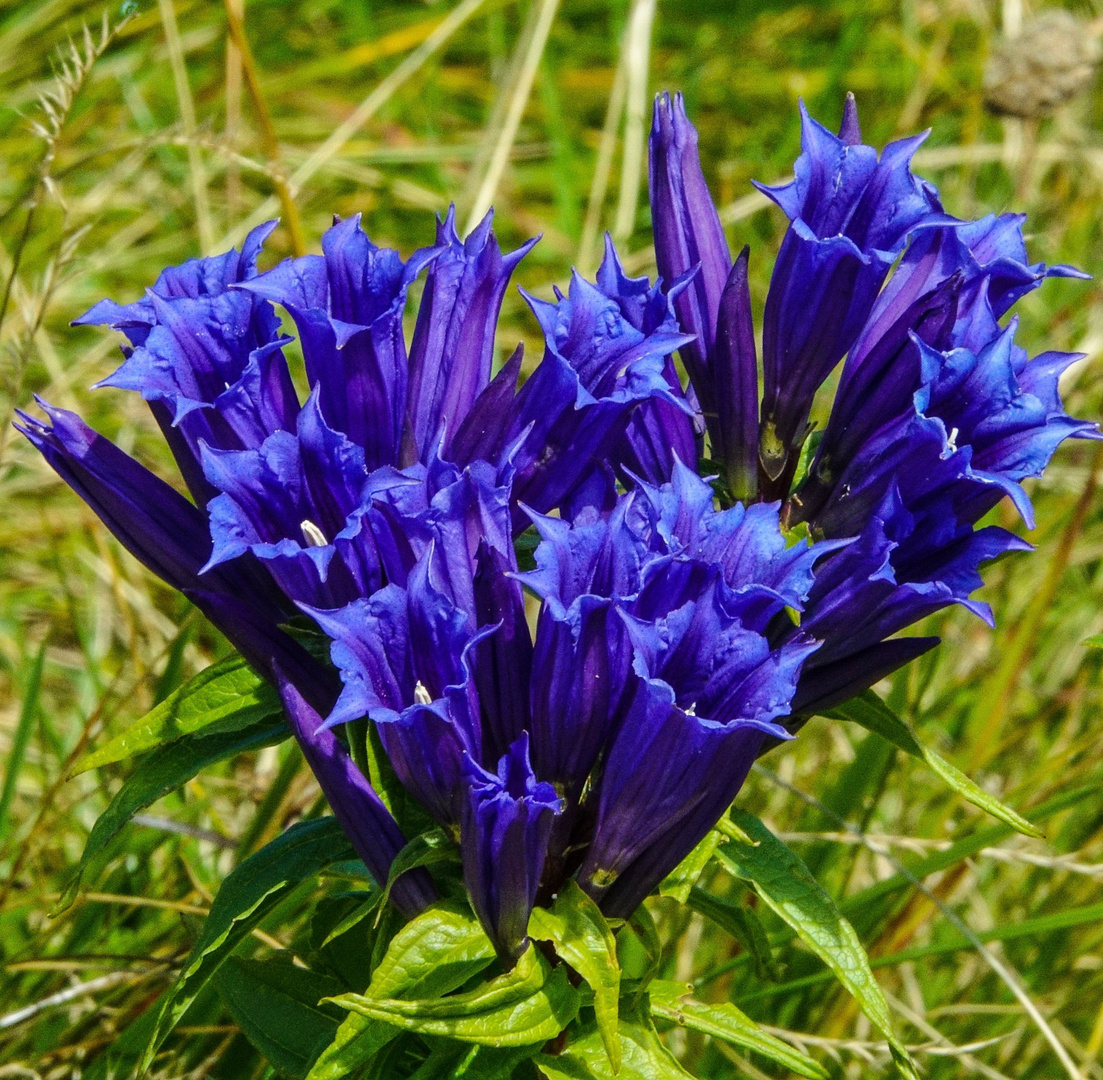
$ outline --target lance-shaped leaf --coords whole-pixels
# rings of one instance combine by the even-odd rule
[[[761,1028],[740,1010],[730,1003],[706,1004],[692,1000],[689,996],[689,985],[657,979],[649,988],[650,1007],[652,1015],[760,1054],[809,1080],[827,1080],[828,1073],[821,1065]]]
[[[761,898],[833,971],[887,1041],[893,1058],[902,1074],[910,1080],[917,1080],[918,1074],[906,1047],[895,1033],[885,998],[872,973],[868,957],[851,925],[842,915],[831,898],[815,880],[801,860],[754,816],[744,811],[732,809],[730,822],[723,818],[717,827],[734,838],[717,850],[716,857],[729,873],[752,884]]]
[[[72,775],[117,762],[188,735],[210,735],[244,729],[266,719],[280,716],[281,707],[278,695],[240,656],[234,655],[212,665],[200,672],[140,719],[105,744],[81,758],[73,770]]]
[[[245,936],[294,889],[326,866],[352,856],[352,847],[335,818],[325,817],[297,823],[235,868],[224,881],[212,905],[195,946],[177,981],[162,998],[139,1071],[142,1076],[149,1068],[158,1049],[200,992]]]
[[[73,902],[87,867],[109,844],[135,815],[163,796],[185,784],[205,768],[229,757],[276,744],[290,737],[290,731],[279,715],[261,721],[241,731],[230,731],[204,738],[192,737],[177,740],[154,751],[141,762],[94,824],[77,868],[54,913],[62,911]]]
[[[511,972],[495,978],[468,992],[442,997],[410,999],[375,997],[369,995],[347,994],[333,999],[336,1005],[364,1016],[424,1035],[443,1036],[483,1045],[505,1047],[542,1043],[558,1035],[577,1014],[580,1002],[578,992],[569,984],[565,967],[552,970],[544,956],[530,945]]]
[[[282,957],[261,961],[231,957],[215,976],[215,985],[235,1021],[249,1040],[283,1076],[304,1077],[320,1050],[333,1040],[340,1018],[339,1011],[318,1002],[341,989],[341,984],[335,979],[295,965]]]
[[[557,954],[579,973],[593,990],[595,1012],[600,1033],[614,1072],[619,1071],[621,1059],[620,1045],[617,1035],[620,970],[616,954],[616,943],[608,924],[594,901],[586,895],[574,880],[570,879],[560,891],[551,909],[535,908],[530,918],[528,932],[531,937],[552,943]]]
[[[860,695],[825,713],[832,718],[853,721],[912,756],[925,761],[932,770],[955,791],[969,802],[1009,825],[1021,834],[1036,838],[1043,837],[1042,832],[1030,822],[982,789],[954,766],[932,750],[921,744],[905,722],[880,698],[870,689]]]

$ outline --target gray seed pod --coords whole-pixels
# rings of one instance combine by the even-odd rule
[[[999,40],[986,66],[983,85],[985,102],[989,109],[999,114],[1028,118],[1046,117],[1061,105],[1084,92],[1089,87],[1102,49],[1093,27],[1062,9],[1049,9],[1027,22],[1018,37]]]

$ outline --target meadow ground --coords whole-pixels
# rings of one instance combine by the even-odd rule
[[[78,1077],[175,975],[219,882],[236,862],[295,819],[319,811],[317,788],[292,745],[245,756],[199,777],[134,821],[86,880],[80,901],[51,919],[91,827],[130,767],[125,763],[67,779],[72,763],[228,649],[188,606],[137,566],[8,424],[35,392],[71,409],[169,477],[168,457],[143,403],[132,394],[88,388],[118,363],[113,334],[67,325],[99,298],[135,299],[165,265],[238,241],[249,223],[283,213],[267,258],[316,247],[332,215],[360,213],[372,238],[407,252],[431,240],[434,212],[455,201],[462,223],[493,202],[503,245],[544,234],[515,280],[541,297],[597,262],[601,229],[613,231],[633,273],[652,272],[643,147],[651,93],[680,87],[701,133],[703,160],[734,246],[748,243],[759,311],[785,220],[749,184],[786,177],[798,148],[798,96],[826,123],[838,123],[845,91],[856,93],[867,142],[931,127],[916,167],[941,187],[947,210],[962,217],[1009,209],[1027,211],[1031,256],[1103,273],[1103,96],[1095,89],[1044,121],[998,120],[984,110],[981,72],[1002,21],[1031,16],[1020,0],[662,0],[657,4],[608,0],[247,0],[243,26],[252,57],[227,44],[227,9],[212,0],[144,0],[98,58],[102,5],[79,0],[0,4],[0,928],[0,1077]],[[851,915],[906,1035],[932,1080],[970,1075],[1019,1079],[1103,1076],[1103,725],[1100,721],[1101,654],[1081,644],[1103,630],[1103,506],[1094,444],[1064,446],[1042,484],[1034,484],[1037,552],[992,567],[983,595],[997,614],[995,632],[962,610],[931,620],[945,644],[881,688],[927,743],[1046,831],[1044,842],[1020,838],[953,795],[926,767],[859,729],[816,719],[796,742],[766,757],[740,797],[795,848]],[[667,947],[666,976],[696,980],[701,997],[732,1001],[770,1028],[808,1033],[800,1044],[838,1076],[888,1075],[884,1047],[823,966],[764,916],[775,963],[753,965],[740,944],[712,922],[660,899],[654,907]],[[1088,355],[1065,379],[1069,413],[1100,416],[1103,283],[1054,280],[1023,303],[1020,338],[1031,350],[1072,349]],[[156,1063],[159,1077],[262,1077],[266,1068],[211,994],[198,1002]],[[773,1067],[692,1035],[672,1047],[700,1077],[781,1076]],[[311,898],[299,891],[243,947],[262,956],[306,941]],[[501,326],[500,354],[522,340],[531,359],[541,353],[536,323],[514,290]],[[709,888],[745,905],[746,889],[714,870]],[[873,898],[867,889],[904,869],[903,887]],[[1021,530],[1009,508],[998,508],[999,523]],[[1069,8],[1087,21],[1096,14],[1086,1]]]

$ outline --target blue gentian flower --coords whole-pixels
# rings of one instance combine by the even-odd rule
[[[47,423],[20,413],[19,427],[135,557],[194,602],[281,694],[289,724],[341,824],[380,885],[408,838],[347,750],[340,727],[367,718],[404,789],[457,844],[470,903],[505,962],[523,952],[530,912],[574,878],[609,916],[626,917],[717,823],[761,752],[791,736],[811,713],[841,702],[931,647],[936,639],[897,633],[953,603],[991,621],[989,608],[973,598],[984,562],[1030,547],[1009,531],[978,523],[1005,497],[1033,524],[1023,480],[1040,475],[1064,438],[1098,438],[1096,427],[1064,413],[1057,384],[1071,354],[1026,355],[1005,317],[1016,300],[1051,276],[1078,276],[1072,268],[1028,263],[1019,216],[961,222],[945,214],[935,189],[909,171],[919,137],[876,151],[862,143],[852,98],[837,137],[802,112],[802,150],[792,183],[766,191],[790,219],[766,298],[760,375],[748,279],[749,251],[730,255],[680,96],[656,101],[649,173],[659,281],[628,277],[610,241],[594,282],[574,273],[566,295],[527,299],[544,337],[544,354],[523,382],[521,348],[493,374],[496,327],[506,287],[531,244],[503,255],[487,218],[462,241],[450,210],[431,245],[405,258],[368,240],[357,218],[335,222],[314,254],[257,272],[268,224],[250,234],[241,250],[167,269],[144,299],[123,307],[104,300],[78,322],[112,325],[128,337],[123,366],[101,384],[141,392],[168,439],[194,503],[67,412],[42,403]],[[299,403],[273,303],[290,314],[302,344],[309,394]],[[422,869],[401,875],[390,895],[412,916],[437,895]],[[819,446],[806,447],[815,396],[840,363],[838,390]],[[305,616],[330,639],[330,664],[311,655],[284,628]],[[426,276],[409,343],[403,328],[411,285]]]
[[[310,612],[334,641],[332,656],[346,687],[326,726],[368,716],[375,722],[399,778],[441,824],[458,833],[471,896],[496,893],[495,881],[473,884],[474,867],[488,868],[482,813],[517,815],[513,868],[529,884],[498,895],[527,908],[478,912],[503,955],[517,954],[542,867],[545,896],[556,891],[570,873],[611,914],[626,915],[703,838],[738,791],[765,739],[789,737],[777,719],[789,715],[801,667],[820,644],[793,624],[785,609],[800,610],[813,583],[815,562],[840,546],[833,542],[787,544],[780,531],[777,504],[715,510],[709,485],[679,464],[674,481],[659,487],[642,482],[606,511],[584,507],[571,521],[527,510],[540,538],[533,571],[518,572],[512,546],[494,548],[481,539],[472,557],[455,525],[470,513],[461,498],[437,504],[433,513],[406,499],[408,519],[392,507],[392,526],[429,539],[405,589],[393,584],[340,610]],[[520,582],[542,601],[532,640],[515,589]],[[536,819],[512,802],[533,784],[546,794]],[[447,576],[436,571],[448,535],[459,552]],[[473,597],[474,619],[458,605],[462,596]]]
[[[210,527],[205,515],[182,495],[71,413],[40,402],[50,421],[47,425],[23,413],[18,426],[62,478],[82,497],[124,547],[144,565],[191,600],[258,671],[281,689],[290,725],[322,789],[365,864],[380,881],[385,881],[392,860],[405,843],[401,830],[367,780],[359,774],[331,731],[320,730],[321,720],[333,708],[339,684],[327,670],[280,628],[290,614],[283,595],[251,554],[203,572],[211,553]],[[403,875],[395,884],[395,902],[407,915],[414,915],[436,895],[424,871]]]
[[[527,735],[522,734],[501,758],[495,771],[487,771],[470,758],[464,760],[466,796],[462,811],[463,859],[464,879],[473,908],[500,954],[510,958],[520,955],[527,942],[527,924],[541,882],[553,821],[562,810],[562,802],[552,785],[537,780],[529,761]]]
[[[694,133],[679,97],[656,100],[651,146],[651,178],[657,261],[664,280],[677,281],[696,268],[694,283],[675,298],[677,313],[698,342],[680,352],[705,421],[724,496],[781,500],[785,527],[805,526],[815,538],[853,541],[819,563],[800,628],[823,643],[805,665],[793,708],[801,715],[843,701],[932,646],[936,639],[891,636],[953,602],[991,618],[986,606],[972,601],[982,563],[1028,546],[1005,530],[975,526],[1004,497],[1009,495],[1029,527],[1033,515],[1021,480],[1041,473],[1064,438],[1098,438],[1096,424],[1067,417],[1058,398],[1057,379],[1076,355],[1049,353],[1031,359],[1014,342],[1015,323],[999,324],[1014,302],[1051,276],[1083,277],[1071,267],[1028,263],[1019,215],[999,215],[964,223],[945,214],[934,187],[910,173],[910,161],[923,136],[892,143],[881,155],[862,143],[854,99],[848,96],[838,137],[810,118],[802,106],[802,151],[791,184],[763,189],[790,218],[765,303],[760,404],[744,253],[732,264],[701,171]],[[828,422],[804,475],[797,477],[814,396],[840,361],[844,361]]]

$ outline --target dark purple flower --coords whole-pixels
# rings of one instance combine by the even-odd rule
[[[672,355],[664,360],[663,376],[672,398],[658,397],[642,401],[633,411],[621,444],[613,450],[612,461],[624,481],[626,472],[660,485],[669,479],[676,460],[691,462],[698,456],[692,416]],[[665,292],[658,280],[653,286],[646,277],[630,278],[625,275],[611,238],[606,235],[604,258],[597,272],[596,283],[602,293],[617,304],[622,317],[642,334],[651,335],[659,331],[678,333],[678,323],[672,306],[690,282],[688,278],[676,283]],[[683,350],[693,344],[686,341]]]
[[[504,257],[491,230],[492,211],[462,243],[455,230],[455,208],[451,206],[444,222],[438,220],[436,246],[440,253],[430,266],[410,350],[407,419],[402,465],[426,459],[442,436],[444,442],[435,450],[447,460],[451,440],[476,399],[490,382],[497,323],[504,294],[513,270],[536,243],[535,239]]]
[[[278,686],[286,715],[306,758],[336,817],[376,881],[381,887],[387,883],[391,864],[407,840],[373,788],[331,731],[323,729],[321,716],[299,690],[294,679],[289,678],[277,667]],[[391,886],[391,897],[404,916],[412,918],[436,899],[437,894],[427,873],[423,869],[403,873]]]
[[[527,926],[540,882],[554,819],[562,810],[563,804],[552,785],[537,780],[528,757],[528,737],[523,733],[498,763],[496,773],[488,771],[469,758],[464,763],[467,793],[463,808],[461,842],[464,879],[473,908],[502,958],[509,960],[518,957],[527,943]]]
[[[815,392],[859,337],[892,264],[918,225],[946,222],[932,189],[912,175],[909,162],[925,135],[890,143],[879,157],[873,148],[834,135],[809,117],[802,103],[802,153],[796,162],[793,182],[776,188],[758,185],[791,219],[774,268],[763,320],[763,394],[760,439],[760,462],[767,498],[786,494],[795,470]],[[859,138],[855,114],[847,130],[848,138]]]
[[[254,450],[218,450],[201,443],[201,458],[207,482],[219,493],[208,505],[213,549],[207,569],[229,562],[248,550],[264,562],[287,596],[297,602],[334,608],[377,590],[382,584],[380,560],[365,517],[369,505],[361,497],[368,479],[362,449],[324,423],[315,390],[298,416],[296,433],[277,431]]]
[[[412,570],[405,588],[394,584],[336,611],[304,608],[332,640],[331,654],[345,687],[325,722],[326,728],[367,716],[374,722],[398,779],[442,825],[458,823],[462,759],[466,754],[480,761],[482,748],[479,702],[469,658],[481,635],[468,632],[466,615],[433,582],[434,551],[431,546]]]
[[[1039,475],[1062,440],[1099,434],[1062,410],[1057,379],[1073,357],[1050,352],[1031,360],[999,321],[1022,294],[1070,268],[1028,264],[1018,217],[964,223],[945,216],[934,190],[909,172],[917,138],[876,151],[862,144],[852,98],[837,138],[803,113],[803,151],[792,183],[767,192],[791,219],[766,297],[761,410],[746,250],[732,262],[680,97],[656,102],[650,174],[660,281],[628,278],[610,241],[594,284],[574,274],[567,296],[529,301],[545,337],[545,353],[521,388],[521,349],[491,378],[498,315],[510,274],[531,245],[503,256],[486,220],[462,243],[450,212],[431,247],[404,259],[371,243],[354,217],[326,233],[322,253],[255,274],[262,229],[236,252],[166,271],[148,298],[126,308],[104,302],[85,318],[122,328],[133,348],[109,384],[137,389],[149,400],[205,513],[66,413],[48,408],[52,425],[21,416],[21,428],[137,557],[192,599],[281,692],[290,723],[336,814],[377,879],[383,880],[405,837],[331,728],[367,718],[404,787],[459,843],[470,901],[504,961],[521,954],[531,907],[574,875],[610,916],[627,916],[709,831],[737,794],[756,756],[797,729],[809,713],[836,705],[934,644],[896,634],[951,603],[992,618],[975,593],[983,563],[1028,546],[1008,531],[977,524],[1007,495],[1031,523],[1024,479]],[[299,329],[312,393],[299,409],[269,300],[285,306]],[[292,599],[331,637],[332,668],[313,658],[282,629]],[[824,438],[801,458],[814,396],[846,357]],[[394,896],[408,915],[435,895],[425,872],[401,877]],[[402,327],[410,283],[429,271],[409,351]],[[520,572],[518,555],[536,532],[535,569]],[[719,477],[698,476],[701,459],[715,461]],[[683,388],[676,351],[691,381]]]
[[[1010,552],[1031,550],[1031,546],[1005,530],[992,526],[977,530],[957,516],[949,492],[926,500],[917,512],[909,511],[895,483],[889,490],[856,541],[826,559],[818,570],[801,629],[824,642],[820,651],[807,663],[799,701],[801,711],[843,702],[889,672],[879,670],[887,656],[897,660],[888,670],[911,658],[906,642],[921,643],[920,652],[931,646],[931,639],[886,640],[891,636],[950,604],[960,604],[992,624],[989,606],[969,598],[981,584],[980,565]]]
[[[881,155],[862,143],[854,100],[849,96],[839,137],[802,114],[802,152],[793,183],[765,190],[791,219],[767,295],[763,335],[764,400],[755,438],[759,487],[731,482],[750,468],[747,402],[756,378],[744,259],[738,260],[722,293],[726,251],[719,255],[718,218],[704,186],[693,132],[680,101],[657,100],[652,142],[656,251],[661,272],[670,279],[693,268],[687,251],[701,251],[697,283],[674,300],[684,327],[698,333],[699,343],[680,351],[705,413],[711,458],[721,467],[722,495],[783,499],[782,521],[843,545],[838,551],[823,547],[800,627],[824,643],[806,664],[793,708],[799,713],[853,695],[930,646],[932,639],[894,639],[891,635],[952,602],[986,612],[971,601],[983,562],[1024,546],[1008,533],[975,526],[1003,497],[1010,496],[1029,526],[1033,516],[1021,480],[1041,474],[1058,444],[1067,437],[1096,438],[1095,425],[1068,418],[1057,395],[1057,378],[1074,356],[1047,353],[1031,361],[999,321],[1015,301],[1050,276],[1082,276],[1070,267],[1028,263],[1020,216],[1004,215],[963,223],[945,215],[934,188],[910,174],[909,162],[920,138],[892,143]],[[805,474],[791,492],[814,393],[845,354],[845,361],[828,423]],[[668,519],[690,504],[687,495],[662,512]]]
[[[74,415],[40,402],[52,422],[47,425],[21,413],[19,429],[35,444],[58,474],[84,499],[124,547],[154,573],[189,597],[263,676],[280,686],[291,726],[322,787],[362,859],[381,885],[385,883],[392,858],[406,843],[396,823],[363,778],[350,777],[347,754],[343,760],[331,733],[317,734],[308,717],[328,713],[336,697],[333,675],[279,628],[287,616],[282,597],[262,567],[250,556],[200,574],[212,547],[205,517],[193,504]],[[431,885],[423,875],[406,875],[396,884],[395,901],[407,915],[415,914],[434,898]]]
[[[664,616],[645,618],[625,616],[635,644],[636,690],[631,708],[612,741],[599,780],[594,836],[578,874],[580,882],[609,915],[625,917],[696,846],[736,797],[765,737],[785,738],[784,729],[772,721],[789,713],[801,666],[819,644],[801,634],[776,650],[762,635],[743,626],[722,604],[715,567],[711,585]]]
[[[1061,406],[1057,392],[1058,374],[1077,357],[1071,354],[1044,354],[1031,361],[1014,344],[1014,322],[976,354],[964,347],[941,352],[915,337],[909,344],[912,364],[919,369],[918,383],[906,412],[889,420],[856,447],[837,475],[823,474],[816,478],[818,499],[804,503],[800,488],[795,497],[792,517],[808,521],[816,532],[835,537],[858,535],[894,481],[898,484],[907,507],[948,491],[958,517],[971,526],[1007,494],[1030,526],[1033,512],[1019,481],[1042,473],[1057,446],[1067,437],[1096,438],[1095,424],[1071,419]]]
[[[543,513],[562,506],[609,460],[614,460],[638,405],[655,399],[679,410],[689,410],[679,384],[666,378],[670,355],[688,340],[667,313],[666,299],[651,289],[642,297],[637,283],[624,279],[612,296],[575,273],[568,296],[549,302],[527,297],[545,335],[546,351],[539,365],[517,393],[511,394],[521,362],[518,354],[476,402],[452,444],[453,460],[464,465],[478,456],[513,470],[513,499]],[[514,511],[514,527],[521,530],[529,523],[522,512]],[[616,277],[616,265],[605,264],[605,278]]]
[[[212,496],[199,467],[199,442],[222,448],[255,447],[276,430],[293,430],[299,405],[281,348],[291,340],[280,336],[280,323],[269,302],[232,288],[257,276],[256,262],[263,243],[277,223],[268,222],[249,233],[240,255],[235,251],[166,269],[144,298],[126,307],[105,299],[73,323],[78,326],[107,324],[125,333],[131,344],[122,367],[97,385],[138,391],[147,400],[170,445],[191,491],[200,502]]]
[[[309,255],[283,262],[276,268],[242,283],[239,288],[283,306],[294,320],[300,336],[310,386],[318,389],[321,412],[327,424],[363,448],[368,469],[399,463],[409,377],[403,321],[408,288],[424,268],[442,253],[440,248],[422,249],[404,263],[396,251],[375,246],[360,228],[360,215],[336,223],[322,238],[323,256]]]
[[[656,97],[650,138],[649,185],[656,257],[660,276],[668,287],[692,273],[688,286],[676,299],[675,307],[683,328],[694,338],[680,351],[706,422],[716,415],[716,389],[711,362],[721,301],[733,265],[723,228],[700,167],[697,131],[687,119],[682,94],[663,94]],[[754,398],[757,406],[757,379]]]
[[[922,352],[913,345],[913,338],[940,352],[962,347],[979,354],[1002,334],[997,320],[1018,297],[1039,285],[1048,276],[1083,276],[1071,268],[1028,265],[1021,233],[1022,217],[1014,215],[990,216],[977,222],[922,230],[917,234],[878,299],[864,331],[846,359],[828,425],[795,502],[795,520],[814,520],[835,482],[858,451],[882,425],[910,411],[913,395],[923,382]],[[1049,411],[1055,420],[1061,410],[1053,389],[1049,394]],[[1015,350],[1015,366],[1023,368],[1025,354]]]

